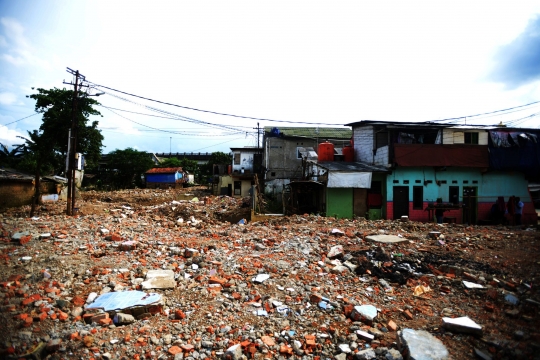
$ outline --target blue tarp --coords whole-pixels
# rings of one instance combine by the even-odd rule
[[[154,293],[148,293],[140,291],[125,291],[123,292],[111,292],[100,295],[94,302],[87,306],[87,309],[102,309],[105,311],[119,310],[139,306],[147,306],[157,304],[161,299],[161,295]]]

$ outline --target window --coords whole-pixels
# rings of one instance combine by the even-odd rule
[[[423,207],[423,187],[421,186],[413,186],[413,209],[422,209]]]
[[[449,202],[453,203],[454,204],[459,204],[459,186],[450,186],[449,189]]]
[[[375,148],[377,149],[388,145],[388,131],[376,131],[375,144]]]
[[[241,181],[234,181],[234,195],[241,195]]]
[[[297,147],[296,150],[297,155],[297,159],[302,159],[301,149],[303,152],[304,150],[304,148],[302,147]]]
[[[467,144],[478,144],[479,133],[477,132],[465,132],[464,137],[464,143]]]
[[[239,153],[235,153],[234,156],[234,164],[236,165],[240,165],[241,161],[241,154]]]
[[[409,184],[409,180],[404,180],[403,183],[405,184]]]

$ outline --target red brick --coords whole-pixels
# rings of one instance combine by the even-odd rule
[[[174,355],[175,355],[182,352],[182,349],[180,347],[176,346],[173,346],[168,349],[169,354]]]
[[[397,329],[397,325],[393,320],[389,320],[388,324],[387,325],[388,329],[391,331],[396,331]]]
[[[408,320],[412,320],[413,318],[413,316],[409,310],[405,310],[404,312],[403,310],[403,314]]]

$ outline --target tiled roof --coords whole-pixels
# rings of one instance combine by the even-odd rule
[[[331,127],[277,127],[280,133],[284,136],[291,136],[315,138],[333,138],[350,139],[352,135],[352,130],[347,127],[339,127],[335,128]],[[274,127],[265,127],[264,130],[267,136],[269,135]]]
[[[146,174],[167,174],[171,173],[182,172],[182,168],[180,167],[170,167],[166,168],[153,168],[147,171],[146,170]]]

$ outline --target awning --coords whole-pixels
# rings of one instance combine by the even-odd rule
[[[334,172],[330,171],[328,174],[328,178],[327,187],[330,188],[371,188],[372,172]]]

